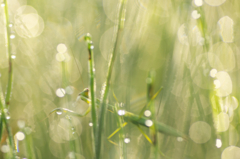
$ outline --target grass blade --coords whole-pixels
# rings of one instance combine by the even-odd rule
[[[120,7],[119,14],[118,25],[116,35],[116,39],[114,45],[113,51],[111,55],[107,76],[105,89],[104,90],[103,97],[101,103],[100,112],[99,123],[98,136],[97,138],[98,140],[96,144],[97,145],[96,152],[96,159],[98,159],[100,158],[101,148],[101,142],[102,134],[104,126],[104,122],[106,110],[107,101],[110,84],[111,77],[114,63],[116,56],[117,48],[119,41],[120,35],[124,25],[125,17],[125,10],[126,0],[120,0]]]
[[[91,36],[88,32],[86,36],[85,35],[85,40],[87,43],[88,47],[89,59],[88,58],[89,72],[90,94],[90,98],[92,102],[90,103],[89,103],[91,111],[92,122],[93,124],[93,129],[94,143],[96,146],[97,140],[97,116],[95,102],[96,104],[95,97],[95,73],[94,62],[93,49],[94,47],[91,40]],[[95,146],[94,147],[95,149]]]

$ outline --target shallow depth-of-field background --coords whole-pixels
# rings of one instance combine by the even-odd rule
[[[240,97],[240,71],[239,31],[240,11],[240,1],[234,0],[127,0],[125,22],[117,47],[117,54],[113,70],[108,98],[108,103],[113,104],[118,103],[121,109],[138,114],[147,102],[147,79],[149,71],[153,71],[155,75],[153,88],[155,93],[162,85],[163,89],[154,101],[155,106],[156,120],[172,127],[182,132],[188,136],[187,140],[180,138],[158,133],[158,141],[159,153],[157,158],[172,159],[240,159],[240,144],[239,140],[240,126],[240,111],[238,104]],[[8,0],[8,6],[1,2],[0,15],[0,71],[1,75],[0,82],[4,93],[7,89],[9,69],[8,51],[6,45],[5,35],[10,37],[13,77],[13,84],[9,108],[7,117],[14,136],[17,157],[35,159],[94,159],[91,120],[91,114],[81,118],[71,115],[71,123],[63,113],[56,112],[49,115],[52,110],[59,107],[69,109],[77,113],[82,114],[88,109],[88,104],[78,98],[78,94],[89,87],[88,60],[88,52],[84,36],[87,32],[91,34],[94,47],[94,53],[96,89],[96,96],[100,99],[102,86],[106,79],[110,55],[114,46],[115,32],[114,27],[118,22],[118,10],[121,0]],[[129,123],[124,128],[124,154],[121,153],[121,146],[117,146],[106,139],[118,128],[116,114],[106,111],[105,126],[102,142],[101,155],[103,159],[115,159],[119,158],[138,159],[156,158],[153,154],[153,147],[134,124]],[[6,127],[4,127],[0,147],[0,158],[9,158],[10,149]],[[4,7],[8,7],[9,23],[6,31]],[[114,143],[119,143],[119,131],[111,139]],[[143,131],[149,136],[149,128],[142,127]]]

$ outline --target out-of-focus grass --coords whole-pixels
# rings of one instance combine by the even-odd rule
[[[146,79],[149,71],[155,70],[154,91],[158,90],[163,85],[163,90],[155,100],[150,110],[154,113],[156,121],[163,123],[189,135],[188,141],[162,134],[158,134],[155,147],[150,144],[136,126],[130,123],[125,126],[119,135],[115,135],[110,139],[116,143],[124,144],[123,149],[110,143],[107,139],[121,124],[115,113],[105,112],[105,126],[102,137],[102,157],[111,159],[120,157],[138,159],[154,158],[154,148],[159,149],[164,154],[161,158],[222,159],[239,158],[239,131],[239,112],[238,101],[240,97],[239,91],[239,31],[239,2],[227,0],[196,0],[190,1],[184,0],[160,1],[133,0],[127,2],[125,24],[117,49],[117,55],[113,70],[108,98],[108,103],[123,106],[119,108],[138,115],[147,102],[147,86]],[[18,141],[19,152],[15,153],[21,158],[82,158],[89,159],[94,157],[91,121],[91,114],[81,118],[69,115],[68,119],[62,112],[49,115],[54,108],[66,108],[82,115],[87,110],[88,106],[85,102],[77,99],[78,94],[89,85],[88,68],[88,50],[83,38],[86,33],[91,33],[94,44],[94,55],[96,86],[96,97],[101,98],[102,86],[105,81],[110,57],[114,44],[114,28],[117,20],[119,0],[94,0],[88,1],[46,0],[40,1],[28,0],[8,0],[9,20],[10,24],[8,36],[15,34],[15,38],[10,39],[11,53],[16,56],[13,60],[13,88],[8,111],[11,117],[8,121],[14,136],[18,131],[25,133],[25,139]],[[0,8],[0,41],[1,55],[0,62],[1,84],[6,93],[8,82],[8,56],[6,52],[4,13],[4,6]],[[0,144],[1,154],[0,158],[8,158],[8,147],[7,132],[3,131],[2,140]],[[152,138],[154,129],[150,133],[148,128],[142,127],[143,131]],[[129,143],[122,142],[124,137],[130,139]],[[113,91],[118,100],[114,98]],[[138,101],[133,104],[134,99]]]

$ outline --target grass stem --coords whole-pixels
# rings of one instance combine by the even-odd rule
[[[103,97],[101,103],[100,111],[99,124],[98,135],[97,140],[98,138],[96,149],[96,159],[98,159],[100,158],[102,135],[103,130],[104,126],[104,117],[105,119],[107,101],[110,85],[110,83],[113,67],[116,56],[118,43],[119,43],[120,35],[124,26],[125,16],[125,12],[126,0],[121,0],[119,14],[118,18],[119,17],[117,27],[116,37],[112,53],[110,59],[110,61],[107,74],[106,85],[103,93]]]

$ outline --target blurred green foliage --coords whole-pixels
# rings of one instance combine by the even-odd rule
[[[163,90],[155,100],[155,119],[180,131],[190,137],[186,140],[158,133],[158,151],[163,153],[160,158],[185,159],[236,159],[240,157],[240,146],[239,137],[240,129],[238,100],[240,99],[239,86],[239,34],[238,30],[240,14],[240,2],[236,0],[192,0],[128,0],[126,8],[125,26],[122,33],[117,50],[117,55],[113,71],[108,102],[112,104],[118,103],[123,109],[136,114],[140,112],[147,102],[147,76],[149,71],[155,71],[154,93],[163,85]],[[9,109],[10,117],[9,121],[14,135],[20,131],[25,133],[25,139],[18,142],[18,150],[17,154],[20,158],[53,159],[58,158],[65,159],[69,158],[90,159],[94,156],[92,141],[92,129],[89,125],[91,118],[90,114],[82,118],[71,116],[67,117],[61,113],[48,115],[54,108],[66,108],[82,115],[89,105],[77,98],[79,93],[85,88],[89,87],[88,70],[88,55],[87,46],[83,38],[86,33],[91,33],[94,46],[96,93],[97,99],[102,96],[102,86],[105,81],[111,52],[114,45],[114,27],[117,22],[119,0],[8,0],[9,14],[9,20],[12,25],[10,35],[16,35],[11,40],[11,54],[13,54],[13,86]],[[130,122],[123,130],[125,137],[130,139],[130,143],[123,143],[126,147],[123,158],[138,159],[154,158],[151,145],[140,131]],[[103,137],[102,158],[109,159],[120,158],[120,147],[108,142],[107,137],[118,128],[116,114],[107,112],[105,119],[105,127]],[[0,9],[0,41],[1,55],[0,62],[1,84],[5,93],[8,80],[8,60],[6,47],[3,5]],[[9,158],[3,147],[8,144],[7,133],[4,129],[0,146],[1,150],[1,158]],[[117,143],[120,137],[116,134],[110,139]],[[150,136],[148,128],[142,127],[144,132]],[[117,98],[117,102],[114,97],[113,92]],[[31,151],[32,156],[28,157]]]

